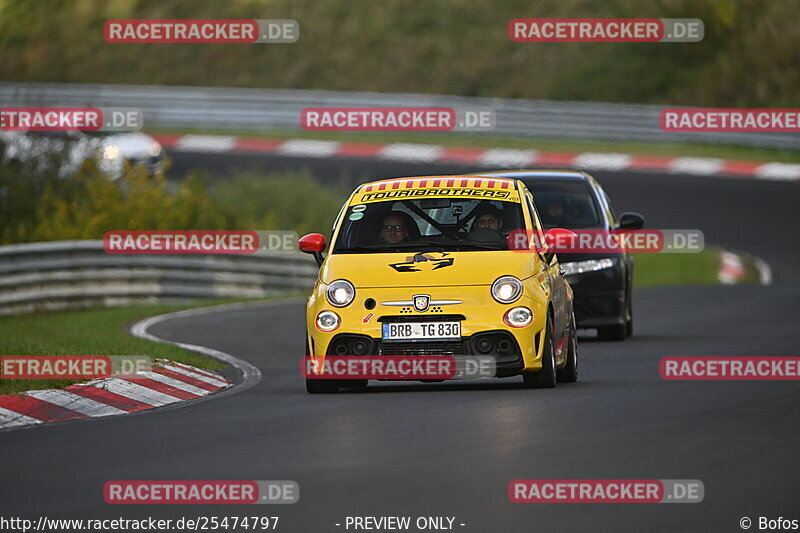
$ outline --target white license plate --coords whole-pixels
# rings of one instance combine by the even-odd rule
[[[386,341],[417,340],[448,339],[460,339],[461,335],[460,322],[457,321],[453,322],[408,323],[383,323],[382,338]]]

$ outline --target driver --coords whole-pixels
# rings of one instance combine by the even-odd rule
[[[406,241],[408,237],[408,228],[407,221],[402,213],[392,212],[383,219],[381,230],[381,237],[382,241],[391,244],[395,244]]]
[[[565,207],[561,201],[555,200],[548,205],[546,209],[546,217],[550,225],[560,225],[564,223],[565,219]]]

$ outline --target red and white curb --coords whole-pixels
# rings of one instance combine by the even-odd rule
[[[376,144],[302,139],[248,138],[229,136],[193,135],[153,135],[166,148],[182,152],[221,153],[267,153],[286,156],[323,158],[332,157],[347,157],[422,163],[459,163],[494,168],[529,168],[534,167],[616,171],[623,170],[645,170],[704,176],[734,176],[777,181],[800,181],[800,164],[773,162],[768,163],[695,157],[676,157],[604,153],[546,152],[533,150],[498,148],[459,147],[409,143]]]
[[[746,272],[742,259],[736,254],[729,252],[721,252],[721,261],[718,273],[718,280],[724,284],[736,284],[745,276]]]
[[[157,408],[161,409],[179,407],[206,400],[242,392],[258,384],[261,379],[261,371],[250,363],[213,348],[160,338],[147,331],[153,326],[169,320],[244,309],[254,306],[267,307],[301,300],[292,299],[265,302],[261,301],[218,305],[170,313],[147,318],[132,325],[130,332],[136,337],[172,345],[213,358],[232,366],[239,375],[235,383],[216,373],[171,361],[157,360],[153,368],[130,375],[122,375],[75,385],[59,390],[30,391],[20,394],[0,396],[0,431],[39,426],[52,422],[85,420],[100,417],[136,413]]]
[[[172,361],[158,360],[152,367],[129,375],[120,375],[69,386],[63,389],[36,390],[18,394],[0,396],[0,429],[45,423],[125,414],[155,408],[182,401],[196,399],[230,386],[231,382],[219,374]]]
[[[718,271],[717,277],[721,284],[731,285],[739,283],[746,276],[746,270],[743,257],[741,255],[727,251],[723,251],[720,255],[720,267]],[[758,257],[749,256],[758,272],[760,285],[770,285],[772,282],[772,276],[771,269],[767,263]]]

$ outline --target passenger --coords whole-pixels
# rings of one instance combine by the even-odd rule
[[[476,209],[475,220],[474,219],[473,229],[490,229],[499,232],[502,224],[502,218],[499,210],[494,205],[487,203],[479,205]]]

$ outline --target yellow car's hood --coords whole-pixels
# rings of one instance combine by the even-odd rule
[[[459,285],[489,285],[500,276],[511,275],[524,279],[531,276],[537,260],[536,255],[528,252],[500,251],[436,252],[417,253],[411,251],[398,253],[330,254],[325,260],[320,271],[320,280],[327,284],[338,279],[347,279],[357,288],[454,286]]]

